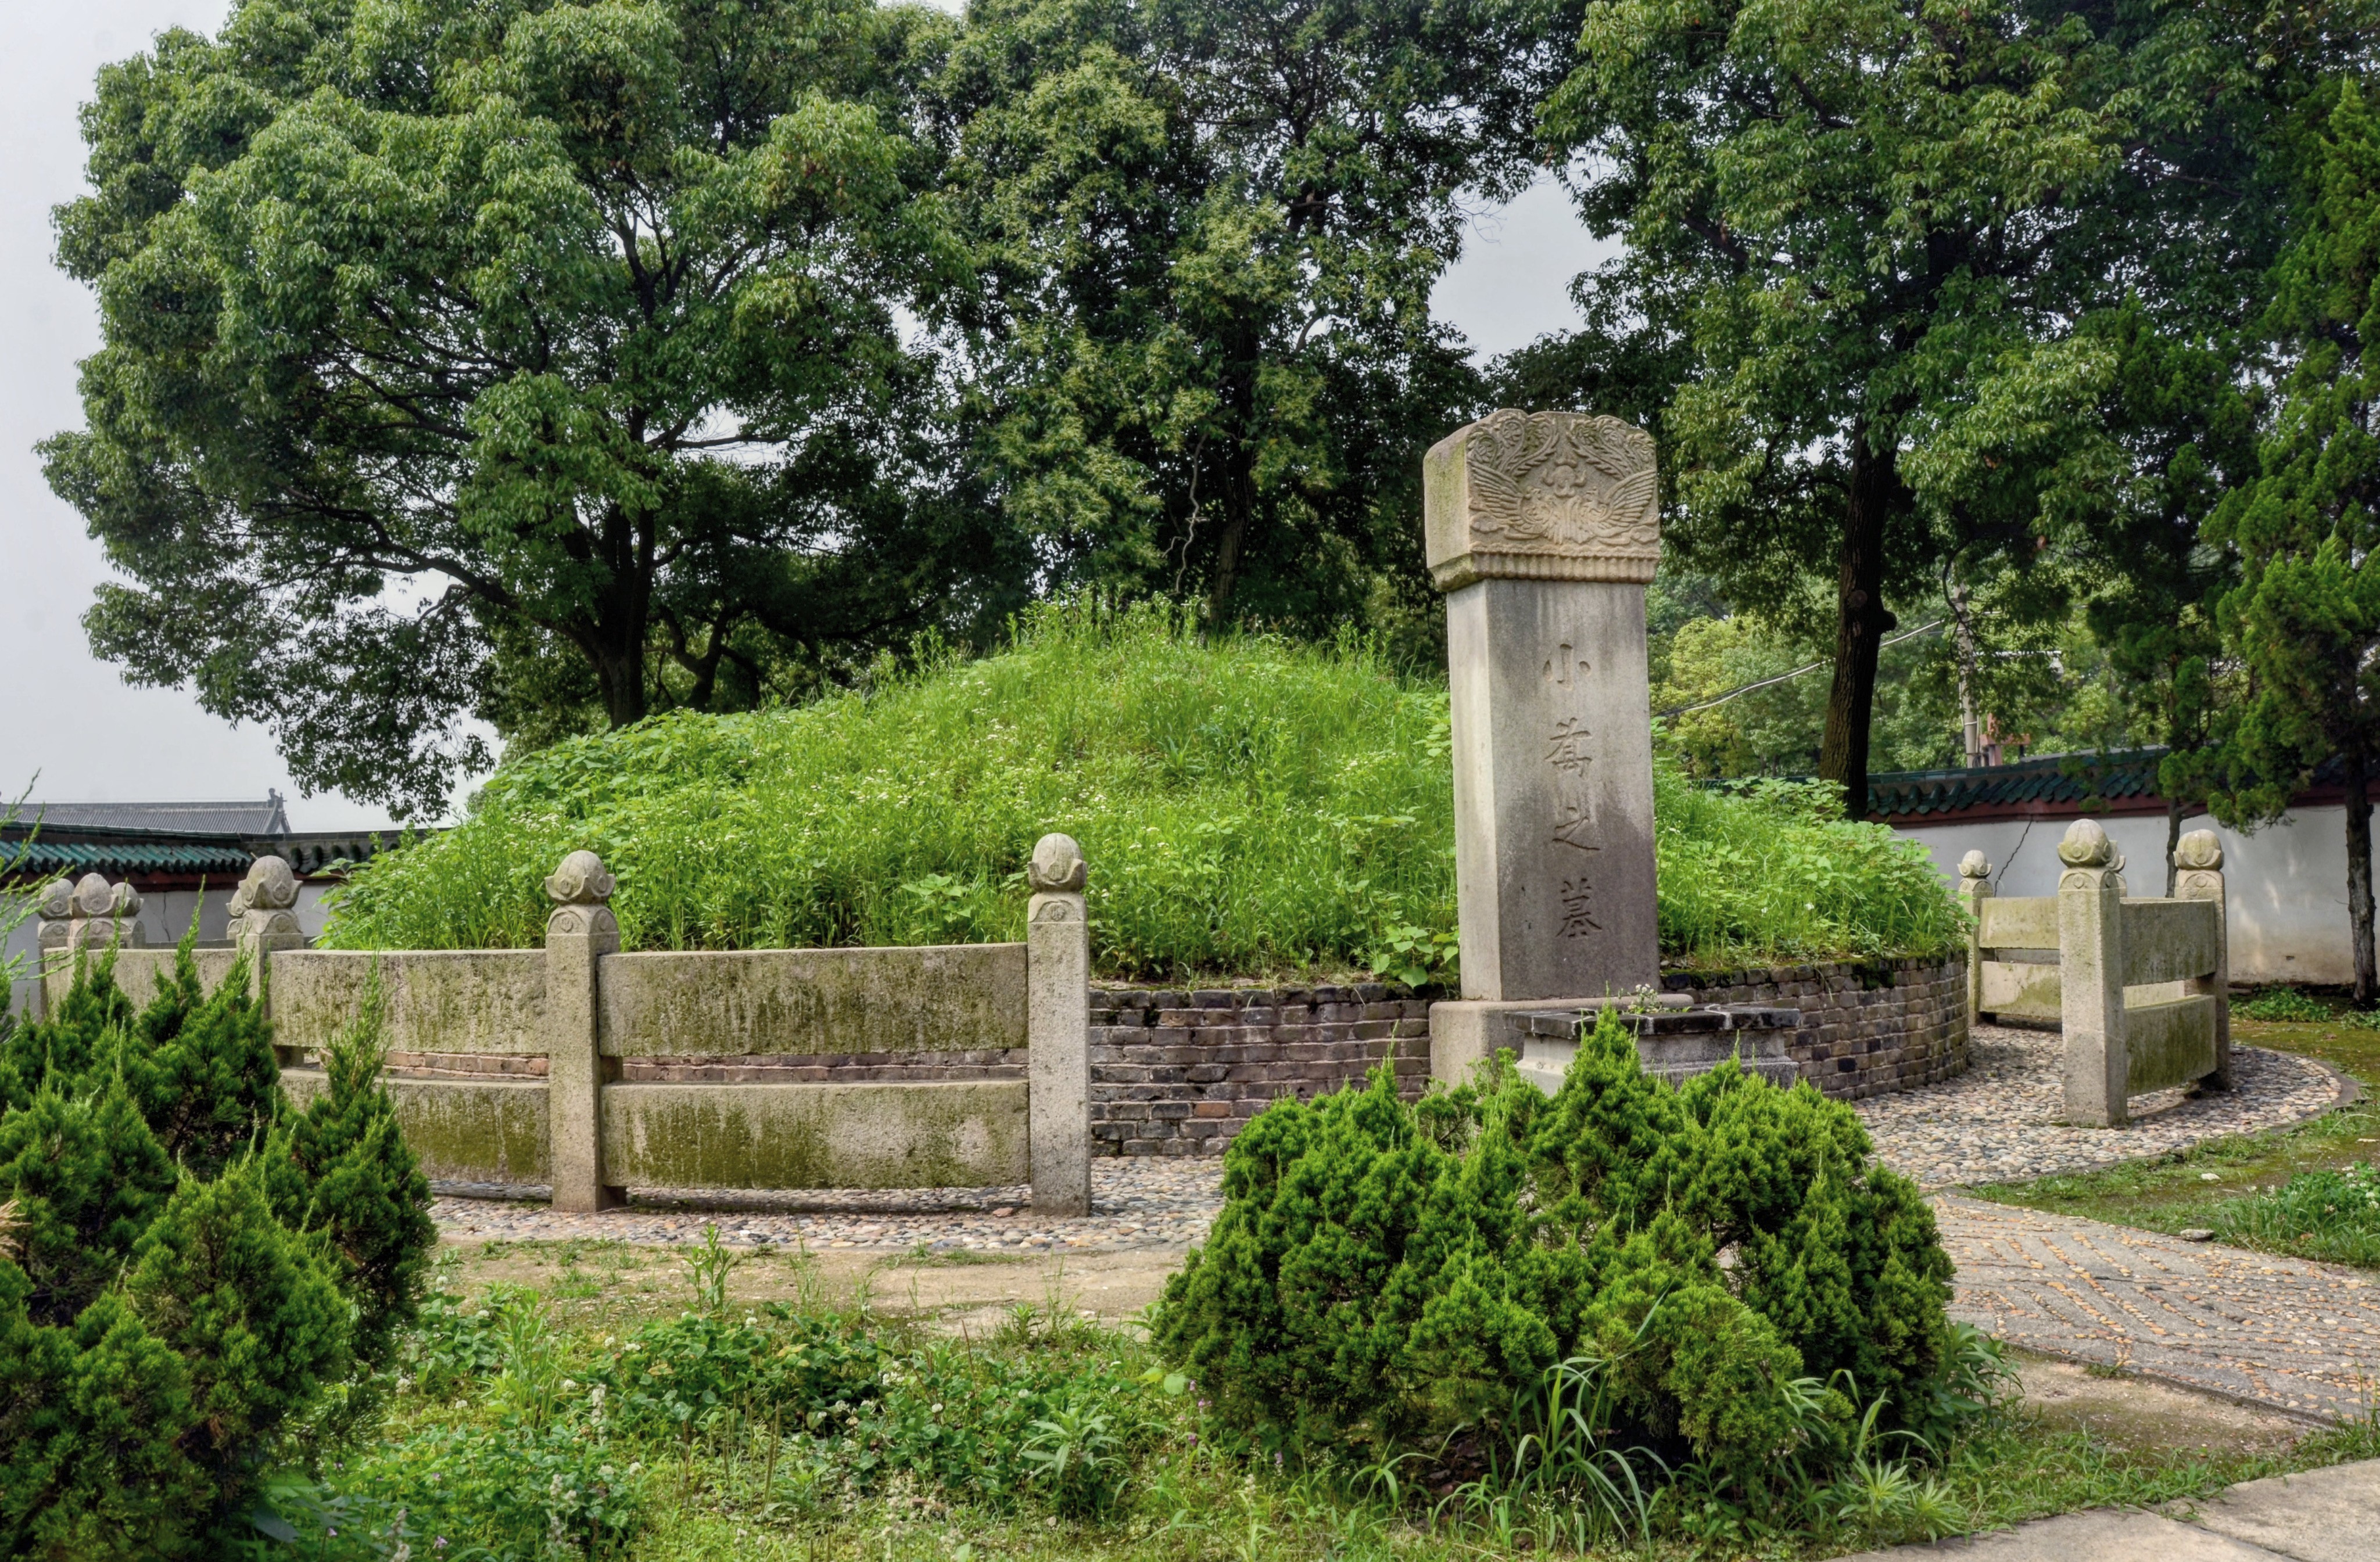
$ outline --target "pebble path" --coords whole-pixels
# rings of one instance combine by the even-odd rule
[[[1928,1189],[2029,1180],[2168,1154],[2218,1137],[2254,1133],[2311,1120],[2341,1100],[2343,1082],[2322,1064],[2293,1054],[2236,1046],[2233,1091],[2189,1098],[2179,1089],[2131,1097],[2132,1124],[2121,1131],[2062,1124],[2062,1038],[2057,1033],[1977,1025],[1971,1035],[1971,1068],[1952,1080],[1914,1091],[1873,1097],[1855,1104],[1882,1159]]]

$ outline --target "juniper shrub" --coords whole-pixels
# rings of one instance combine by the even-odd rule
[[[1405,1104],[1385,1069],[1366,1087],[1269,1108],[1225,1154],[1224,1205],[1209,1238],[1169,1285],[1158,1314],[1156,1344],[1197,1381],[1222,1424],[1258,1446],[1389,1455],[1467,1426],[1488,1429],[1558,1362],[1585,1362],[1609,1385],[1616,1445],[1649,1447],[1672,1467],[1694,1460],[1729,1485],[1757,1491],[1777,1464],[1880,1397],[1884,1425],[1905,1426],[1925,1415],[1953,1342],[1946,1314],[1950,1265],[1914,1185],[1877,1164],[1853,1113],[1803,1085],[1780,1091],[1729,1064],[1676,1090],[1644,1075],[1627,1028],[1609,1012],[1586,1034],[1561,1091],[1549,1099],[1498,1067],[1475,1084]]]
[[[56,1011],[0,1039],[0,1556],[180,1557],[218,1554],[242,1530],[264,1459],[284,1430],[316,1409],[324,1389],[385,1355],[391,1332],[410,1314],[429,1247],[428,1191],[379,1080],[376,1035],[362,1027],[334,1048],[331,1083],[303,1115],[285,1108],[268,1030],[243,962],[205,992],[187,939],[155,1000],[138,1014],[115,983],[113,956],[81,962]]]

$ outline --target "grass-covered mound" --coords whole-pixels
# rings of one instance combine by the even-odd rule
[[[373,860],[342,890],[325,941],[342,948],[527,947],[543,938],[542,879],[570,849],[595,849],[621,880],[613,903],[631,950],[943,943],[1022,938],[1026,854],[1047,830],[1074,834],[1088,858],[1095,963],[1116,976],[1260,975],[1296,970],[1382,971],[1413,984],[1451,981],[1455,912],[1447,699],[1442,685],[1401,675],[1362,643],[1313,648],[1259,636],[1202,643],[1160,613],[1050,609],[1034,615],[1002,655],[950,660],[803,708],[725,718],[677,714],[517,757],[492,778],[462,824]],[[1916,952],[1946,946],[1956,930],[1952,903],[1923,854],[1879,828],[1821,819],[1807,790],[1775,786],[1741,797],[1704,792],[1663,766],[1657,778],[1664,951],[1694,962]]]

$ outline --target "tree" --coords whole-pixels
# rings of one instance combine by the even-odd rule
[[[832,670],[872,646],[1007,600],[972,579],[1001,551],[938,485],[948,460],[916,406],[934,397],[934,363],[903,345],[899,317],[963,269],[934,200],[917,196],[935,163],[908,117],[951,27],[933,12],[843,0],[449,0],[358,7],[334,0],[242,0],[216,39],[168,31],[151,53],[104,69],[84,119],[91,191],[57,211],[60,263],[99,295],[104,344],[82,372],[87,429],[46,442],[47,472],[130,581],[104,587],[86,621],[95,649],[143,683],[189,685],[211,711],[269,724],[300,781],[434,813],[456,771],[486,762],[470,715],[538,737],[595,717],[618,726],[662,704],[730,708],[785,684],[788,666]]]
[[[1418,462],[1427,445],[1475,412],[1476,382],[1451,333],[1429,320],[1428,291],[1459,248],[1466,192],[1510,195],[1534,174],[1533,104],[1558,76],[1559,44],[1575,22],[1535,0],[1461,0],[1422,7],[1375,0],[992,0],[978,6],[939,87],[953,130],[953,183],[986,284],[949,318],[973,365],[970,408],[984,485],[1051,561],[1055,578],[1201,599],[1209,624],[1251,620],[1321,633],[1350,618],[1390,623],[1432,620],[1419,550]]]
[[[2044,547],[2103,507],[2127,454],[2100,416],[2119,357],[2090,318],[2119,302],[2125,281],[2160,276],[2159,193],[2198,170],[2163,158],[2162,115],[2180,120],[2210,66],[2118,6],[2085,15],[1996,0],[1952,9],[1904,0],[1670,6],[1643,0],[1603,0],[1588,7],[1577,68],[1548,108],[1547,129],[1583,159],[1575,188],[1590,227],[1628,241],[1621,257],[1578,284],[1597,346],[1579,359],[1607,372],[1665,367],[1677,377],[1658,427],[1676,496],[1670,536],[1683,563],[1712,572],[1732,601],[1792,622],[1810,574],[1831,575],[1833,671],[1818,770],[1864,806],[1879,643],[1899,621],[1888,604],[1949,577],[2022,576]],[[2062,621],[2067,601],[2045,580],[2023,610],[2039,625]]]
[[[2223,747],[2224,783],[2213,795],[2216,817],[2243,825],[2277,818],[2319,765],[2335,762],[2345,788],[2347,880],[2358,1006],[2380,1003],[2380,964],[2375,964],[2369,786],[2380,750],[2380,444],[2372,430],[2380,403],[2380,364],[2363,357],[2367,339],[2380,334],[2380,302],[2373,285],[2380,267],[2380,131],[2353,79],[2332,81],[2306,103],[2303,224],[2270,277],[2269,333],[2289,364],[2255,477],[2227,495],[2208,527],[2212,540],[2238,551],[2240,579],[2219,601],[2218,625],[2244,665],[2247,685]]]

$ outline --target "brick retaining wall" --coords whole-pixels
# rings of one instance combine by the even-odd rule
[[[1392,1061],[1403,1094],[1418,1096],[1429,1079],[1429,1000],[1392,998],[1380,984],[1339,987],[1188,989],[1095,986],[1089,993],[1094,1155],[1172,1156],[1216,1154],[1263,1107],[1285,1095],[1306,1098],[1362,1079],[1383,1059]],[[1943,961],[1900,960],[1664,975],[1663,987],[1706,1002],[1796,1006],[1809,1018],[1787,1047],[1807,1080],[1830,1096],[1854,1098],[1944,1080],[1967,1067],[1963,956]],[[624,1080],[718,1083],[868,1082],[1023,1078],[1022,1050],[947,1053],[636,1059],[622,1064]],[[395,1076],[544,1075],[544,1058],[393,1053],[387,1060]]]
[[[1428,1001],[1394,999],[1378,984],[1344,987],[1208,989],[1103,987],[1090,991],[1093,1155],[1175,1156],[1218,1153],[1245,1122],[1274,1099],[1293,1095],[1305,1099],[1362,1078],[1382,1059],[1391,1059],[1403,1092],[1417,1096],[1429,1074]]]
[[[1383,1058],[1393,1061],[1403,1094],[1418,1096],[1429,1075],[1428,1001],[1392,999],[1384,986],[1186,990],[1109,986],[1090,992],[1094,1155],[1217,1155],[1240,1127],[1271,1100],[1293,1094],[1304,1099],[1363,1078]],[[1797,1007],[1808,1017],[1787,1048],[1812,1084],[1832,1097],[1853,1098],[1933,1083],[1962,1072],[1968,1063],[1963,955],[1943,959],[1841,963],[1728,972],[1664,974],[1664,987],[1705,1001]]]
[[[1969,1061],[1963,953],[1942,959],[1905,959],[1758,968],[1724,972],[1668,972],[1662,979],[1666,991],[1692,993],[1699,1002],[1797,1006],[1804,1015],[1803,1028],[1789,1041],[1787,1050],[1800,1063],[1803,1078],[1830,1097],[1859,1098],[1937,1082],[1964,1072]]]

